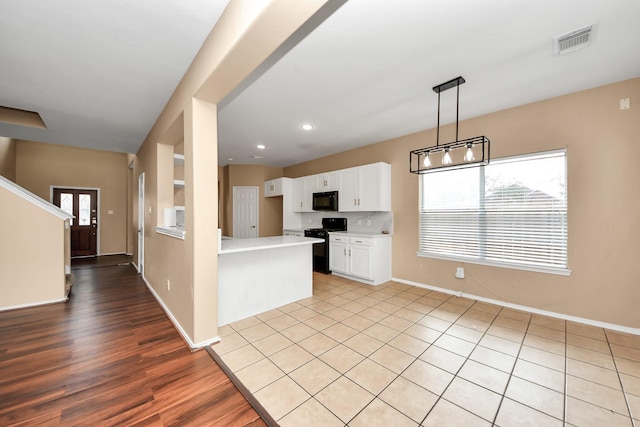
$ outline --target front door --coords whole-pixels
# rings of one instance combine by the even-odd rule
[[[254,238],[258,237],[258,187],[243,187],[233,186],[233,238]]]
[[[98,222],[97,209],[97,190],[93,190],[62,188],[53,188],[53,203],[69,214],[75,215],[71,222],[71,230],[70,234],[71,242],[71,257],[89,256],[93,256],[97,255],[97,238]]]

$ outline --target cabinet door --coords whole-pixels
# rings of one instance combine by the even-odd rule
[[[330,243],[330,265],[330,270],[341,273],[347,274],[349,273],[347,260],[348,258],[348,245],[345,238],[344,240],[332,240]]]
[[[282,178],[270,180],[264,182],[264,197],[270,197],[279,196],[283,195],[282,182]]]
[[[349,247],[350,263],[350,274],[354,276],[369,279],[373,279],[372,264],[372,246],[351,243]]]
[[[339,207],[340,212],[358,211],[359,183],[359,168],[351,168],[340,171]]]
[[[275,185],[274,180],[264,181],[264,197],[272,197],[275,193]]]
[[[364,211],[391,211],[390,183],[391,179],[390,169],[390,165],[382,163],[376,163],[360,167],[360,201],[359,210]]]
[[[309,190],[311,187],[310,183],[312,178],[315,185],[315,177],[301,177],[293,180],[293,212],[312,212],[312,191]]]
[[[339,174],[336,172],[330,172],[316,175],[316,190],[320,192],[333,191],[339,191],[340,188],[339,183]]]

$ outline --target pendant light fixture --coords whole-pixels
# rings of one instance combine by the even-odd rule
[[[459,86],[465,82],[464,77],[458,77],[449,81],[433,87],[433,89],[438,95],[437,135],[435,146],[410,151],[410,172],[419,174],[484,165],[488,164],[490,160],[490,140],[485,136],[474,137],[462,140],[458,140],[459,120]],[[455,141],[444,144],[439,144],[440,124],[440,93],[454,87],[457,89],[456,100],[456,137]],[[436,153],[441,153],[441,162],[433,162],[434,157],[430,155]]]

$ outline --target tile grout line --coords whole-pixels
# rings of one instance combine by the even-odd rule
[[[606,329],[603,328],[604,333],[607,344],[609,348],[616,372],[616,374],[620,383],[621,389],[627,408],[629,415],[630,420],[633,427],[636,427],[636,425],[631,409],[625,388],[616,362],[616,358],[614,355],[610,340],[608,335]]]
[[[521,341],[519,347],[518,352],[516,356],[508,378],[497,409],[492,422],[492,425],[495,425],[496,421],[505,398],[506,393],[509,385],[513,376],[514,371],[518,361],[520,357],[520,354],[524,345],[524,341],[527,335],[530,326],[533,319],[533,314],[529,318],[529,319]],[[498,314],[504,309],[503,307]]]
[[[424,418],[420,424],[423,424],[427,419],[429,415],[433,410],[440,400],[443,399],[443,396],[453,381],[457,378],[459,373],[468,361],[470,356],[476,349],[479,345],[480,341],[486,336],[489,329],[494,323],[498,316],[504,308],[501,308],[495,315],[491,322],[489,323],[489,327],[483,332],[480,338],[474,345],[473,349],[470,351],[468,356],[466,356],[465,360],[458,369],[449,383],[440,394],[438,398],[432,407]],[[475,305],[479,302],[476,300],[473,304],[466,309],[456,320],[458,320]],[[454,325],[457,323],[453,322],[448,328],[443,331],[438,339],[443,335]],[[460,408],[480,418],[477,414],[471,412],[464,408]],[[456,403],[450,402],[451,403],[459,407]],[[446,300],[447,301],[456,296],[452,296],[452,297]],[[430,345],[435,345],[435,342]],[[481,387],[486,388],[486,387],[479,385]],[[496,417],[498,412],[496,410]],[[486,390],[493,391],[488,389]],[[437,346],[437,344],[436,347],[441,348]],[[459,377],[463,379],[465,378]],[[515,368],[515,361],[514,366]],[[495,422],[495,415],[494,420]]]

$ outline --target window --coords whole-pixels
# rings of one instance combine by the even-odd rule
[[[557,151],[493,160],[488,166],[438,172],[421,175],[419,212],[420,232],[418,255],[491,265],[567,274],[567,211],[566,150]]]

